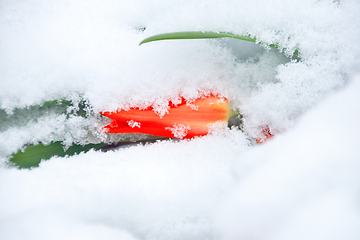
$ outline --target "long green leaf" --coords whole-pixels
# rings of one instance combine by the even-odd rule
[[[267,46],[278,49],[283,51],[287,49],[279,47],[279,45],[275,44],[267,44],[259,41],[258,42],[256,38],[251,37],[248,35],[241,35],[230,33],[224,32],[202,31],[187,31],[183,32],[176,32],[160,34],[149,37],[141,41],[139,45],[146,43],[155,41],[168,40],[192,39],[197,39],[220,38],[233,38],[237,39],[251,42],[261,44],[267,45]],[[299,53],[297,49],[293,54],[298,55]]]
[[[65,150],[64,147],[60,141],[55,142],[45,145],[41,143],[36,145],[27,146],[24,151],[19,151],[11,155],[9,160],[9,164],[16,167],[20,168],[27,168],[38,167],[42,160],[47,160],[54,156],[62,157],[67,156],[72,156],[79,153],[83,152],[87,152],[92,149],[106,151],[119,148],[133,145],[151,143],[164,140],[168,140],[169,138],[160,137],[151,135],[144,135],[144,139],[139,141],[133,142],[128,138],[112,144],[104,143],[81,145],[75,144]]]
[[[238,35],[230,33],[223,32],[201,31],[188,31],[184,32],[176,32],[161,34],[155,35],[147,38],[141,41],[139,45],[150,42],[154,41],[165,40],[187,39],[197,39],[216,38],[225,38],[225,37],[238,39],[252,42],[256,42],[256,39],[246,35]]]
[[[75,154],[78,154],[82,152],[86,152],[92,149],[98,149],[107,145],[107,144],[103,143],[97,144],[89,144],[84,146],[78,145],[74,145],[69,148],[66,151],[61,143],[62,142],[54,142],[48,145],[39,144],[34,146],[28,146],[23,152],[19,151],[11,156],[9,161],[13,164],[19,168],[25,168],[38,167],[41,160],[47,160],[54,156],[64,157],[65,155],[71,156]]]

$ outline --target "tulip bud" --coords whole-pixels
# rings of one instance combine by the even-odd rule
[[[137,133],[154,135],[164,137],[183,139],[190,139],[199,136],[203,136],[208,134],[211,126],[215,123],[220,122],[227,123],[231,115],[231,110],[228,102],[226,98],[219,96],[211,96],[200,97],[190,104],[183,97],[180,104],[175,105],[169,102],[170,109],[164,116],[160,116],[154,112],[153,108],[143,109],[133,108],[129,110],[119,110],[115,112],[101,112],[101,114],[112,119],[112,122],[103,129],[109,133]]]

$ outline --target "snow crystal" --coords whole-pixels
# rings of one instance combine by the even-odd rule
[[[190,131],[190,126],[181,124],[174,124],[174,126],[172,127],[165,127],[165,129],[171,131],[175,138],[182,139],[187,135],[188,131],[189,129]]]
[[[129,120],[131,121],[127,121],[128,125],[132,128],[136,127],[140,128],[141,127],[141,123],[139,122],[133,121],[135,120]]]

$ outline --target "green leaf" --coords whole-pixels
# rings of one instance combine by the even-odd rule
[[[188,31],[186,32],[176,32],[161,34],[155,35],[147,38],[142,41],[141,41],[139,45],[150,42],[154,41],[165,40],[188,39],[197,39],[216,38],[224,38],[226,37],[239,39],[256,43],[256,39],[246,35],[238,35],[230,33],[223,32],[201,31]]]
[[[283,51],[287,49],[279,47],[279,45],[275,44],[267,44],[259,41],[255,38],[251,37],[248,35],[239,35],[231,33],[224,32],[202,31],[187,31],[185,32],[176,32],[160,34],[149,37],[141,41],[139,45],[150,42],[164,40],[168,40],[191,39],[197,39],[220,38],[233,38],[237,39],[251,42],[261,44],[267,45],[267,46],[278,49]],[[297,49],[293,54],[298,55],[299,53]]]
[[[144,135],[144,138],[145,139],[133,142],[129,137],[116,143],[101,143],[95,144],[79,145],[75,144],[70,147],[66,150],[64,150],[64,147],[60,141],[50,143],[49,145],[40,144],[27,146],[24,151],[19,150],[17,153],[13,153],[10,157],[8,164],[20,168],[27,168],[38,167],[40,162],[43,160],[47,160],[54,156],[63,157],[68,156],[72,156],[83,152],[87,152],[92,149],[97,150],[106,151],[119,148],[124,147],[140,144],[154,143],[154,142],[166,140],[170,140],[171,138],[160,137],[152,135]]]
[[[86,152],[92,149],[98,149],[107,145],[106,143],[94,144],[89,144],[84,146],[78,145],[73,145],[65,151],[61,142],[54,142],[48,145],[40,144],[26,147],[23,152],[19,150],[17,153],[11,155],[9,162],[18,167],[19,168],[25,168],[38,167],[41,160],[47,160],[54,156],[64,157],[65,155],[71,156],[82,152]]]

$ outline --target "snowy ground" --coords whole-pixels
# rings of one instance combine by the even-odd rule
[[[0,239],[275,239],[359,239],[360,217],[360,140],[360,70],[360,4],[357,0],[321,1],[304,0],[208,1],[82,1],[9,0],[0,2],[0,107],[10,114],[17,108],[23,108],[51,100],[65,98],[75,102],[84,99],[91,105],[91,117],[84,119],[51,113],[38,119],[18,119],[16,123],[4,123],[0,128]],[[244,132],[235,129],[218,131],[209,136],[188,141],[168,141],[105,152],[94,151],[66,158],[53,158],[30,170],[20,170],[3,165],[8,155],[29,143],[61,141],[65,144],[113,141],[99,131],[102,120],[97,112],[132,105],[155,105],[161,110],[169,99],[182,95],[189,98],[197,96],[199,90],[218,92],[227,97],[233,109],[240,111],[244,117]],[[241,34],[248,33],[267,43],[280,43],[290,54],[297,48],[300,52],[300,60],[291,59],[282,53],[237,40],[188,40],[155,42],[137,46],[142,39],[158,33],[189,30],[226,31]],[[269,125],[277,136],[262,145],[253,145],[253,139],[261,135],[261,126]]]

